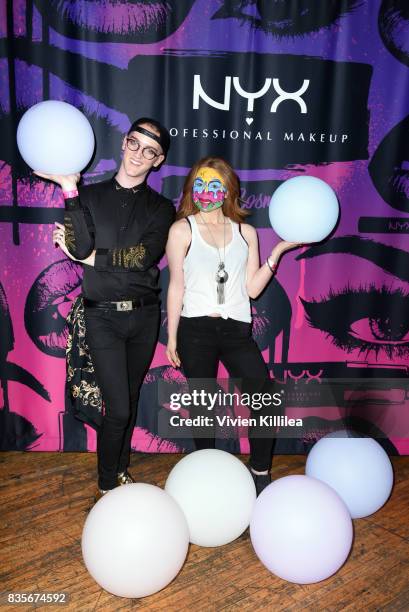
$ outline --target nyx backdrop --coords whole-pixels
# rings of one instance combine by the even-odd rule
[[[261,297],[253,303],[253,334],[275,379],[282,381],[342,379],[364,376],[403,382],[394,386],[393,402],[401,410],[394,428],[383,419],[378,428],[385,448],[392,453],[409,453],[408,410],[405,387],[409,374],[409,155],[409,6],[404,0],[188,0],[93,0],[0,1],[0,259],[0,406],[1,448],[35,450],[95,450],[95,431],[74,418],[64,404],[66,315],[81,285],[82,266],[69,260],[52,243],[53,221],[62,221],[63,202],[60,189],[33,177],[16,150],[15,130],[23,111],[41,100],[54,99],[74,103],[88,118],[96,135],[96,153],[82,180],[87,183],[109,178],[120,161],[121,138],[134,118],[143,115],[156,117],[169,127],[173,142],[165,165],[150,178],[150,184],[178,204],[183,180],[191,164],[206,154],[224,155],[240,176],[242,202],[259,234],[262,261],[279,239],[268,223],[268,206],[272,193],[283,180],[306,173],[326,180],[338,194],[342,214],[336,230],[326,242],[289,253],[283,258],[278,273]],[[162,323],[158,347],[142,390],[133,447],[138,450],[172,452],[189,448],[190,441],[162,439],[157,432],[158,381],[183,376],[170,368],[165,356],[167,267],[165,258],[161,263]],[[310,411],[308,436],[279,439],[276,452],[302,452],[318,437],[341,425],[330,413]],[[219,443],[221,448],[247,452],[247,439],[239,437]]]

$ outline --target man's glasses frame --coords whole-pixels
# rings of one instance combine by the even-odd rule
[[[150,161],[160,156],[162,154],[156,152],[152,147],[148,146],[142,148],[142,154],[144,158]],[[136,152],[140,150],[142,146],[138,140],[133,137],[126,137],[126,143],[129,150]]]

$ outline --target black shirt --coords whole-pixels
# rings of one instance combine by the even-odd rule
[[[66,233],[66,245],[70,253],[78,259],[85,259],[96,249],[95,266],[84,265],[82,292],[84,297],[95,300],[127,300],[142,296],[156,294],[160,291],[158,286],[159,270],[157,266],[164,252],[169,229],[175,218],[175,209],[171,201],[157,193],[145,183],[129,189],[121,187],[114,177],[106,181],[79,187],[79,196],[65,200],[64,222]]]

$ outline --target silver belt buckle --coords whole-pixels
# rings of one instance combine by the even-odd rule
[[[119,311],[127,311],[132,310],[132,301],[121,301],[116,303],[117,309]]]

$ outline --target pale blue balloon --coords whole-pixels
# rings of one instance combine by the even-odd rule
[[[62,101],[50,100],[36,104],[25,112],[19,123],[17,131],[17,142],[20,153],[27,165],[34,170],[49,174],[61,174],[66,175],[79,172],[87,166],[93,154],[95,143],[92,127],[83,113],[74,106]]]
[[[319,242],[329,235],[336,225],[339,214],[339,207],[337,197],[333,189],[323,180],[310,176],[298,176],[287,180],[280,185],[272,196],[269,207],[269,214],[270,222],[275,232],[285,241],[306,243]]]
[[[256,500],[250,523],[250,537],[255,553],[268,570],[283,579],[294,583],[305,584],[319,582],[334,574],[345,562],[351,549],[353,534],[353,524],[346,505],[333,489],[321,481],[301,475],[292,475],[277,479],[264,489]]]
[[[382,507],[390,496],[393,484],[393,469],[389,457],[380,444],[370,437],[337,437],[333,434],[329,434],[318,441],[311,450],[308,456],[306,464],[306,475],[318,479],[332,487],[344,501],[350,512],[352,518],[359,518],[371,515]]]

